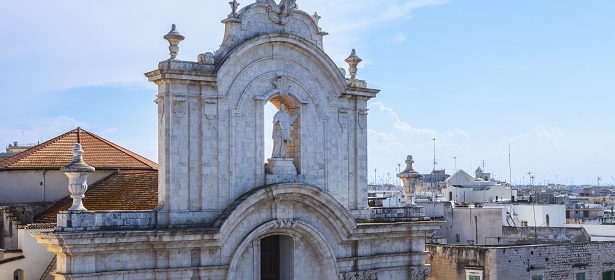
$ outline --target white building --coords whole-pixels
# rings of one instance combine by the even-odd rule
[[[459,170],[446,180],[445,188],[442,189],[442,193],[443,199],[460,203],[466,202],[471,203],[504,202],[514,201],[517,195],[517,190],[513,189],[509,186],[497,183],[496,181],[490,180],[489,173],[483,173],[481,169],[477,170],[477,175],[484,176],[475,178],[470,175],[463,170]]]
[[[54,227],[47,224],[31,224],[26,226],[20,226],[18,229],[18,248],[13,250],[6,250],[0,249],[0,279],[31,280],[45,280],[52,279],[51,274],[45,274],[47,277],[41,278],[47,269],[51,270],[55,268],[55,255],[48,252],[45,247],[37,243],[36,239],[30,235],[34,232],[48,232],[53,231]]]
[[[376,96],[378,90],[368,88],[365,81],[356,78],[357,65],[361,60],[353,50],[348,58],[350,77],[345,75],[324,51],[322,41],[325,34],[318,25],[318,16],[299,11],[293,0],[259,0],[238,10],[236,1],[231,2],[232,12],[223,20],[226,30],[220,49],[213,53],[200,54],[196,62],[177,60],[178,43],[185,38],[174,27],[164,38],[170,42],[171,59],[160,62],[156,70],[146,73],[148,79],[158,85],[159,164],[158,207],[150,211],[70,211],[58,213],[58,231],[36,234],[36,238],[58,256],[55,279],[294,279],[427,279],[430,267],[426,266],[425,239],[442,223],[425,221],[420,207],[368,208],[367,184],[367,101]],[[274,153],[270,159],[264,158],[264,125],[274,125]],[[264,119],[264,107],[269,102],[280,110],[274,120]]]
[[[550,204],[546,205],[542,204],[533,205],[529,204],[521,204],[517,205],[505,204],[485,204],[483,208],[502,208],[502,225],[505,226],[522,227],[527,226],[534,227],[532,226],[545,227],[562,227],[566,225],[566,218],[565,205]]]

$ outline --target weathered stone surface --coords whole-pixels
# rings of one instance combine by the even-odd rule
[[[531,276],[541,276],[545,279],[575,279],[575,273],[582,272],[586,273],[586,279],[602,279],[602,272],[615,271],[615,242],[593,242],[589,243],[522,246],[469,246],[447,245],[426,245],[430,253],[429,262],[432,266],[431,279],[467,279],[466,272],[470,270],[477,271],[482,275],[482,279],[531,279]]]
[[[376,96],[378,90],[367,88],[365,81],[356,79],[357,57],[352,57],[351,80],[347,79],[322,49],[322,36],[326,35],[318,26],[318,16],[299,11],[294,0],[260,0],[239,10],[237,1],[231,2],[231,12],[225,21],[226,33],[220,49],[213,54],[199,55],[197,63],[174,59],[178,40],[171,42],[171,59],[159,63],[158,68],[145,75],[158,86],[159,168],[159,207],[153,211],[66,212],[59,215],[57,232],[35,236],[59,257],[55,279],[260,279],[264,242],[271,237],[279,238],[280,271],[288,279],[416,279],[417,272],[425,274],[425,238],[440,226],[439,222],[421,221],[424,211],[419,207],[371,210],[367,204],[367,100]],[[294,129],[287,131],[284,151],[274,154],[265,167],[263,127],[272,125],[272,120],[264,120],[264,108],[268,101],[287,112]],[[177,33],[172,39],[181,39]]]

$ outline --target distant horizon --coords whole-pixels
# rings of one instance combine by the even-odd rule
[[[482,166],[496,178],[513,183],[527,181],[529,171],[537,182],[558,182],[576,185],[597,185],[597,178],[601,177],[600,185],[615,182],[615,116],[612,112],[615,101],[615,33],[614,2],[601,1],[578,4],[558,1],[472,2],[437,0],[328,1],[320,0],[297,0],[298,7],[309,14],[319,13],[319,26],[331,35],[324,37],[324,50],[339,67],[348,67],[344,60],[353,48],[361,59],[357,78],[366,80],[368,87],[382,90],[368,105],[368,183],[376,168],[378,177],[392,180],[408,154],[415,158],[414,168],[421,173],[429,173],[434,167],[434,147],[437,169],[472,171]],[[221,22],[231,12],[227,1],[184,1],[173,4],[174,13],[169,13],[169,5],[160,1],[94,2],[33,0],[25,2],[8,2],[0,12],[1,36],[7,39],[2,46],[5,53],[0,59],[0,97],[3,102],[0,112],[0,144],[45,141],[79,126],[149,159],[157,162],[157,110],[154,101],[158,89],[142,74],[156,68],[158,62],[168,59],[168,43],[162,39],[173,23],[186,39],[181,43],[178,59],[195,61],[198,54],[215,51],[223,38],[224,26]],[[239,1],[242,9],[255,1]],[[509,147],[512,172],[509,176]]]

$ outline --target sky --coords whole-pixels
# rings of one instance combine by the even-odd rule
[[[331,35],[325,37],[324,49],[338,66],[348,68],[344,61],[353,47],[362,60],[357,78],[367,80],[368,87],[382,90],[377,97],[369,101],[368,132],[368,181],[396,183],[395,173],[404,168],[406,155],[414,156],[414,169],[426,174],[435,169],[445,169],[449,175],[461,168],[471,174],[480,166],[497,179],[526,185],[532,175],[536,184],[554,183],[615,185],[615,16],[615,1],[605,0],[588,1],[534,0],[505,1],[439,0],[297,0],[298,7],[310,14],[317,12],[321,17],[320,26]],[[79,126],[157,162],[156,87],[142,75],[156,68],[158,62],[168,58],[168,43],[162,39],[173,23],[186,39],[181,43],[178,59],[195,61],[198,54],[217,50],[225,28],[220,22],[230,11],[228,0],[184,1],[135,0],[127,1],[38,0],[24,1],[0,0],[0,100],[0,149],[14,141],[29,143],[45,141]],[[240,9],[254,1],[240,0]]]

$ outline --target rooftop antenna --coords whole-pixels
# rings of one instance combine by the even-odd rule
[[[511,205],[513,202],[513,198],[512,181],[512,177],[511,160],[510,143],[509,141],[508,146],[508,155],[509,173],[509,181],[511,196]]]
[[[597,187],[601,186],[600,185],[600,181],[602,180],[601,177],[598,176],[597,179]]]
[[[434,164],[432,173],[430,177],[431,179],[431,189],[435,189],[435,179],[436,161],[436,138],[434,138],[432,139],[434,143],[433,146],[433,164]]]
[[[375,167],[374,172],[374,184],[377,184],[377,170]]]
[[[534,176],[530,175],[533,173],[529,172],[527,174],[529,175],[530,179],[530,185],[532,186],[532,190],[534,190],[534,198],[532,202],[532,207],[534,219],[534,243],[537,244],[537,234],[536,215],[535,209],[536,197],[536,191],[535,191],[533,182]]]
[[[434,167],[433,168],[434,172],[436,169],[436,138],[434,138],[432,139],[434,143],[433,148],[434,146],[433,151],[434,151],[433,160]]]
[[[455,157],[457,156],[453,157],[455,165],[455,173],[457,170],[457,157]]]

